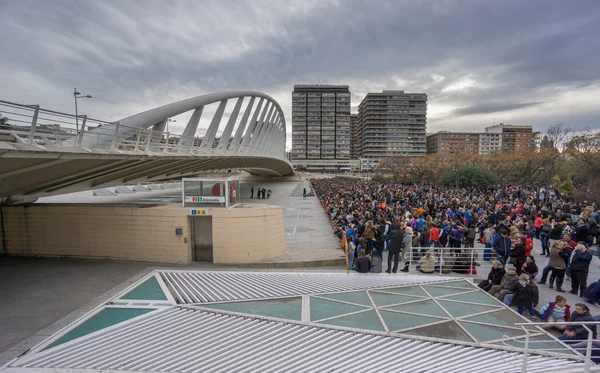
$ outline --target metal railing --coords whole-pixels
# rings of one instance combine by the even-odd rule
[[[420,270],[419,260],[425,256],[427,251],[431,250],[435,261],[433,273],[445,274],[454,273],[469,275],[475,277],[486,278],[493,265],[494,258],[487,255],[491,249],[481,248],[474,248],[436,247],[413,247],[405,256],[404,261],[409,263],[409,272]]]
[[[586,330],[588,335],[586,339],[578,340],[574,340],[562,341],[568,343],[571,348],[585,357],[585,364],[584,373],[588,373],[591,371],[592,363],[592,351],[600,351],[600,340],[594,339],[594,334],[588,326],[593,325],[595,326],[600,325],[600,322],[596,321],[588,321],[586,322],[532,322],[516,323],[513,325],[520,327],[525,333],[526,337],[523,343],[524,355],[522,362],[522,372],[526,373],[530,347],[531,344],[540,343],[546,343],[549,341],[534,341],[530,340],[530,333],[532,332],[525,327],[540,326],[565,325],[578,325],[583,326]],[[560,349],[552,349],[544,348],[547,351]]]
[[[225,146],[219,146],[220,138],[216,137],[211,144],[202,146],[203,137],[187,136],[167,131],[156,130],[151,127],[142,129],[121,124],[120,122],[110,122],[79,115],[79,126],[74,115],[40,108],[39,105],[24,105],[0,100],[0,115],[9,121],[0,123],[0,134],[5,136],[4,140],[9,139],[14,142],[42,146],[50,150],[54,148],[98,148],[122,151],[134,151],[150,153],[186,154],[199,155],[226,155],[239,156],[248,155],[284,158],[284,154],[265,146],[261,147],[241,142],[233,144],[233,135],[226,141]]]

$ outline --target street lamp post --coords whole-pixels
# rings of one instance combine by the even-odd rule
[[[92,98],[92,96],[90,95],[80,95],[82,94],[76,90],[78,89],[74,88],[74,92],[73,92],[75,104],[75,108],[76,126],[76,132],[79,133],[78,115],[78,111],[77,100],[81,98]]]
[[[167,132],[169,132],[169,124],[167,123],[172,122],[177,122],[176,120],[172,119],[168,118],[170,119],[167,119],[166,128]]]

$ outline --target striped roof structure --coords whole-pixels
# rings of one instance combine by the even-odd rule
[[[577,372],[583,370],[582,356],[542,330],[534,327],[520,328],[513,324],[526,320],[466,280],[419,276],[351,275],[314,273],[234,272],[157,270],[5,367],[8,372],[84,372],[107,371],[150,372],[467,372],[521,372],[525,336],[529,333],[530,353],[527,362],[527,372]]]

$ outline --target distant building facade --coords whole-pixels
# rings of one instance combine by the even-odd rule
[[[292,95],[292,148],[291,157],[293,165],[311,170],[336,169],[336,160],[350,160],[350,93],[348,85],[295,85]],[[340,162],[340,170],[347,168]]]
[[[532,125],[513,125],[500,123],[496,125],[487,127],[485,128],[485,132],[491,134],[501,134],[502,142],[502,151],[511,152],[536,149],[539,132],[533,132]]]
[[[375,168],[380,160],[389,156],[423,156],[426,152],[427,95],[423,93],[407,93],[401,90],[385,90],[380,93],[368,93],[359,106],[358,111],[357,155],[360,159],[365,171]]]
[[[461,153],[471,154],[479,154],[479,147],[480,137],[479,133],[461,132],[451,132],[443,131],[432,135],[428,135],[426,140],[427,154],[437,153],[448,154],[460,149]]]
[[[360,144],[358,134],[358,114],[350,114],[350,158],[353,159],[359,159],[359,152]]]
[[[485,127],[484,132],[453,132],[443,131],[433,134],[427,135],[427,154],[451,154],[458,151],[463,154],[477,154],[486,155],[498,152],[514,152],[524,150],[531,150],[537,148],[537,143],[538,133],[533,131],[532,126],[526,125],[515,125],[500,124],[489,127]]]

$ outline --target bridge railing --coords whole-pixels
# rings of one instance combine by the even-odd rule
[[[235,152],[227,151],[230,147],[229,143],[219,150],[218,143],[218,138],[209,146],[202,146],[202,137],[188,136],[167,131],[158,131],[151,128],[143,129],[123,125],[118,122],[109,122],[81,115],[77,117],[71,114],[54,111],[41,108],[37,105],[26,105],[0,100],[0,138],[18,143],[38,145],[48,148],[60,147],[65,148],[108,148],[119,151],[135,151],[155,153],[207,155],[216,154],[240,156],[251,154],[257,156],[264,156],[282,158],[281,154],[272,150],[244,144],[237,144]]]

